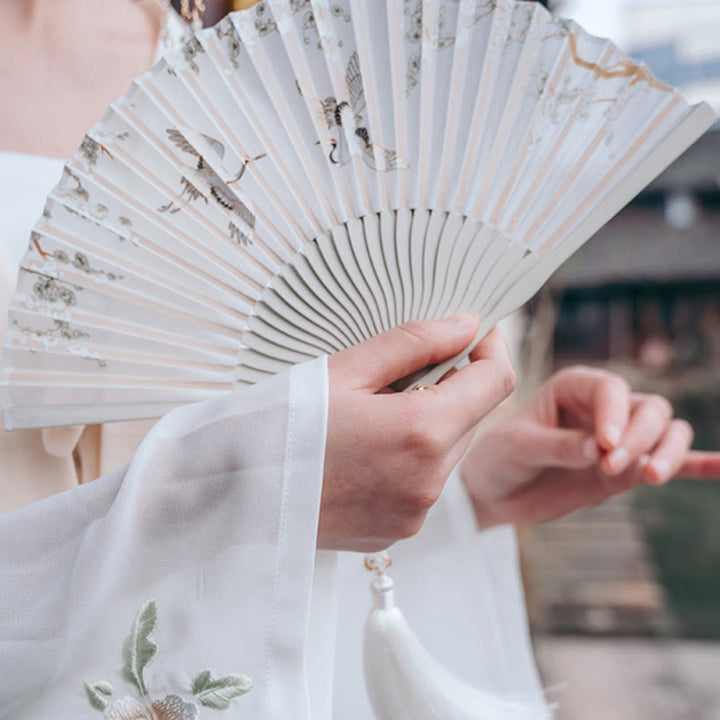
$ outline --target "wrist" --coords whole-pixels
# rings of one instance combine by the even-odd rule
[[[496,517],[491,505],[482,491],[483,479],[480,479],[475,463],[470,462],[467,456],[459,465],[458,472],[461,481],[471,505],[474,515],[476,527],[478,531],[483,531],[502,523],[500,519]]]

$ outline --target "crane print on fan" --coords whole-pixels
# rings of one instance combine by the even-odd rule
[[[329,96],[324,99],[313,98],[320,106],[321,116],[330,132],[336,131],[328,140],[330,148],[328,158],[332,165],[344,166],[350,161],[353,155],[359,155],[368,167],[379,172],[385,172],[407,168],[407,164],[399,158],[396,152],[372,142],[368,128],[361,113],[366,108],[366,102],[358,54],[353,52],[346,68],[345,81],[347,92],[347,99],[339,99],[334,96]],[[302,95],[312,98],[299,84],[298,89]],[[352,128],[349,142],[344,128]]]
[[[167,130],[168,137],[180,150],[198,159],[194,168],[188,167],[182,177],[182,191],[180,195],[181,202],[191,202],[202,199],[207,205],[211,199],[229,215],[228,233],[233,240],[246,246],[252,243],[256,219],[248,201],[240,198],[230,185],[239,182],[243,176],[249,164],[265,157],[266,152],[253,157],[247,156],[239,169],[231,179],[223,180],[219,172],[226,176],[230,175],[222,165],[226,147],[217,140],[201,133],[196,133],[186,128],[181,129],[172,128]],[[158,208],[159,212],[177,213],[182,209],[182,205],[172,201]]]

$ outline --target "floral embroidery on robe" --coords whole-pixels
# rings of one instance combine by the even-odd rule
[[[131,632],[124,644],[123,651],[124,664],[122,673],[125,680],[134,685],[140,696],[140,701],[128,695],[112,701],[113,685],[103,680],[83,684],[91,707],[104,713],[104,720],[199,720],[199,708],[195,702],[187,702],[178,694],[169,694],[158,700],[151,700],[144,678],[144,671],[155,658],[159,648],[151,636],[157,626],[157,606],[153,599],[143,605],[136,616]],[[245,675],[231,674],[215,678],[209,669],[196,674],[189,692],[200,705],[217,710],[229,709],[232,700],[250,691],[253,686],[251,679]]]

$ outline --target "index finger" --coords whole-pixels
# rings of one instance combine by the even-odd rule
[[[436,320],[408,322],[380,334],[368,340],[334,354],[327,360],[335,377],[345,378],[346,382],[356,389],[363,389],[373,393],[419,370],[444,361],[457,355],[473,340],[480,319],[475,313],[464,313],[452,317]]]
[[[448,431],[454,442],[476,426],[489,412],[512,392],[515,386],[516,377],[505,340],[500,330],[495,328],[475,347],[470,355],[470,364],[449,375],[437,385],[430,388],[426,396],[435,403],[438,415],[446,425]]]
[[[598,369],[582,367],[573,367],[559,372],[555,377],[553,384],[555,400],[558,407],[571,411],[581,409],[593,419],[593,431],[599,446],[604,450],[610,450],[619,444],[628,426],[631,403],[631,389],[627,382],[619,376]]]
[[[697,479],[720,480],[720,452],[690,451],[687,455],[677,475],[681,477],[692,479]]]

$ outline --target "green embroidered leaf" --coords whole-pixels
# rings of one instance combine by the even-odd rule
[[[111,696],[113,691],[113,688],[111,684],[105,681],[98,681],[94,683],[84,683],[85,690],[89,701],[93,708],[100,711],[104,711],[108,704],[107,700],[104,698]]]
[[[211,672],[207,670],[198,674],[192,683],[192,691],[202,705],[211,708],[221,710],[228,709],[232,700],[250,691],[253,686],[252,680],[247,676],[238,674],[232,674],[212,680]]]
[[[204,690],[208,685],[211,681],[211,671],[205,670],[198,674],[193,681],[191,690],[194,695],[196,695]]]
[[[124,664],[123,669],[123,677],[136,685],[142,698],[148,694],[143,679],[144,669],[151,663],[158,651],[158,646],[149,637],[155,628],[157,619],[157,610],[155,600],[150,600],[141,608],[136,617],[130,634],[126,640],[123,649]]]

